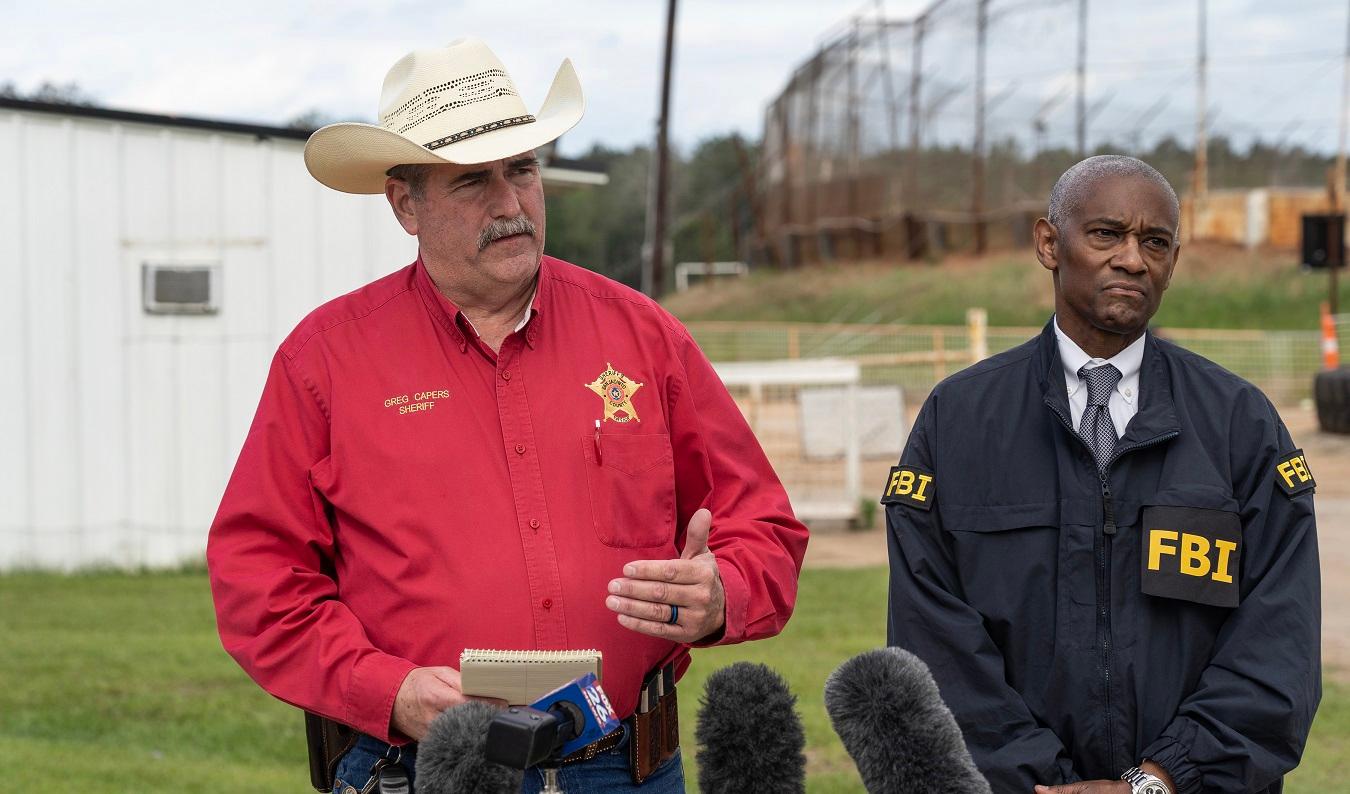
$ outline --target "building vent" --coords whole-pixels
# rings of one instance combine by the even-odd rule
[[[167,265],[145,263],[143,267],[143,304],[146,312],[152,314],[213,314],[219,311],[218,282],[218,267],[209,265]]]

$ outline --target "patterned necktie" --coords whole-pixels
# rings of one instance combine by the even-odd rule
[[[1122,373],[1111,364],[1090,368],[1085,366],[1078,371],[1078,376],[1087,388],[1087,405],[1081,419],[1078,432],[1091,450],[1100,470],[1104,472],[1117,441],[1116,431],[1108,406],[1109,397],[1122,377]]]

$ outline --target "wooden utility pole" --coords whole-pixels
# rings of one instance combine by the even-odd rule
[[[1087,51],[1086,47],[1088,0],[1078,0],[1078,45],[1076,75],[1077,87],[1076,106],[1076,139],[1077,155],[1080,160],[1086,157],[1087,146],[1086,137],[1086,65]]]
[[[987,243],[984,215],[985,172],[984,151],[985,89],[985,66],[989,0],[977,0],[977,34],[975,88],[975,126],[972,156],[973,168],[973,177],[971,211],[974,218],[975,249],[977,254],[982,254],[986,251]]]
[[[796,188],[795,184],[797,173],[793,166],[793,140],[791,133],[789,116],[791,107],[795,101],[795,92],[791,86],[796,84],[794,80],[788,91],[784,92],[775,106],[780,130],[780,154],[782,165],[780,227],[773,242],[776,246],[779,268],[785,268],[793,264],[790,239],[784,230],[790,227],[793,221],[793,205]]]
[[[652,297],[659,297],[664,290],[664,279],[669,171],[668,152],[668,137],[670,94],[676,11],[677,0],[668,0],[660,109],[657,125],[657,135],[653,158],[655,162],[655,177],[649,191],[646,251],[646,259],[641,286],[644,293]]]
[[[1207,0],[1198,0],[1199,22],[1198,36],[1196,134],[1195,155],[1192,190],[1193,194],[1192,222],[1191,235],[1196,233],[1195,225],[1196,213],[1207,199],[1208,185],[1207,160],[1207,123],[1208,109],[1206,85],[1207,75],[1207,37],[1206,26]]]

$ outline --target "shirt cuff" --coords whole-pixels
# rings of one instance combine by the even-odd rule
[[[749,593],[742,574],[733,564],[726,560],[717,557],[716,561],[724,593],[724,624],[721,630],[691,644],[694,647],[710,647],[720,645],[733,644],[743,641],[746,631],[746,616]]]
[[[373,652],[361,658],[353,668],[346,699],[347,723],[358,730],[384,742],[395,744],[405,744],[409,738],[392,733],[391,718],[395,699],[404,679],[417,665],[402,658],[377,652]]]
[[[1201,791],[1201,772],[1198,766],[1188,758],[1198,728],[1190,719],[1178,718],[1166,728],[1160,737],[1144,749],[1141,760],[1150,760],[1165,769],[1172,778],[1177,794],[1196,794]]]

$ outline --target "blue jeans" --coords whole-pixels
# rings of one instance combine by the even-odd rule
[[[679,751],[640,786],[632,785],[627,758],[629,738],[625,724],[625,736],[615,748],[598,755],[590,761],[567,764],[560,769],[559,778],[560,786],[566,794],[585,794],[589,792],[639,792],[643,794],[684,794],[684,779],[681,756]],[[334,794],[357,794],[365,791],[371,780],[371,770],[380,758],[398,759],[414,783],[416,748],[411,745],[400,750],[363,734],[353,749],[343,756],[337,767]],[[543,773],[535,768],[525,772],[522,794],[539,794],[543,784]]]

